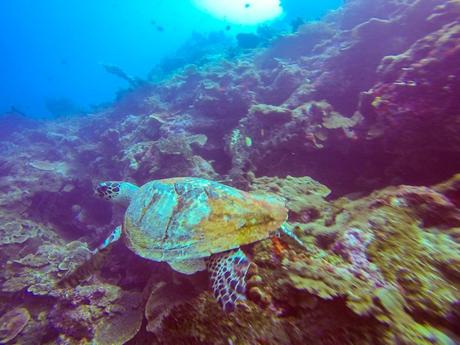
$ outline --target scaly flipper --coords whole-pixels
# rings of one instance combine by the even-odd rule
[[[121,237],[122,233],[122,228],[121,226],[117,226],[112,232],[104,241],[101,245],[99,245],[97,249],[93,251],[93,254],[95,254],[99,251],[103,250],[113,243],[114,242],[118,241]]]
[[[231,251],[211,256],[207,264],[213,291],[216,298],[226,312],[230,312],[235,309],[237,302],[245,300],[246,286],[246,276],[251,263],[241,249]]]

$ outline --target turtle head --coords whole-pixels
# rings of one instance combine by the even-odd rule
[[[140,188],[135,185],[127,182],[117,181],[107,181],[99,183],[95,190],[95,194],[100,197],[111,202],[128,206],[133,196]]]

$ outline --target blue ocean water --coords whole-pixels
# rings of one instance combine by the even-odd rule
[[[207,35],[212,32],[222,32],[232,40],[238,32],[253,32],[258,25],[239,25],[213,16],[199,8],[192,0],[138,0],[129,2],[118,0],[83,1],[73,0],[68,1],[50,0],[40,1],[28,0],[8,1],[0,2],[0,73],[2,80],[0,87],[0,113],[8,112],[12,106],[31,117],[52,117],[49,108],[77,113],[91,110],[93,106],[112,101],[117,91],[128,86],[125,82],[107,73],[101,64],[109,64],[118,66],[131,75],[143,78],[164,58],[174,56],[176,50],[194,35]],[[283,3],[285,13],[277,22],[289,21],[300,16],[306,20],[314,20],[341,5],[341,0],[329,0],[319,2],[290,0]]]
[[[460,97],[460,0],[93,0],[4,0],[0,8],[0,345],[460,345]]]

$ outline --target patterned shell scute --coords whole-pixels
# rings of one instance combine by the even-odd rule
[[[215,182],[198,178],[176,178],[152,181],[142,186],[131,202],[126,212],[123,227],[127,246],[137,254],[145,258],[156,261],[169,261],[200,258],[231,249],[269,237],[287,219],[287,212],[283,201],[273,196],[252,194]]]

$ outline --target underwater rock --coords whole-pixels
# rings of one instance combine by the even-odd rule
[[[411,44],[438,29],[443,25],[449,23],[448,19],[453,19],[446,16],[446,22],[429,22],[428,17],[439,10],[438,6],[442,6],[444,1],[421,0],[412,2],[397,2],[390,4],[381,0],[380,5],[372,6],[372,11],[380,6],[385,7],[393,7],[394,16],[385,11],[386,16],[376,15],[370,17],[362,22],[356,24],[353,29],[348,32],[350,36],[346,38],[340,37],[341,42],[334,51],[330,51],[325,63],[329,66],[315,82],[316,91],[340,112],[346,114],[352,114],[358,104],[359,93],[368,90],[378,78],[376,72],[382,58],[386,56],[398,54],[409,48]],[[350,7],[355,7],[358,11],[367,5],[362,1],[353,1],[342,10],[346,13]],[[338,77],[341,81],[340,86],[336,87]],[[364,50],[367,54],[361,54]]]
[[[63,245],[62,242],[58,244],[43,244],[39,246],[36,252],[28,254],[18,259],[7,262],[1,276],[3,283],[1,287],[1,291],[11,293],[25,290],[34,295],[40,296],[44,295],[57,296],[60,292],[56,288],[57,281],[64,276],[65,272],[73,270],[87,260],[90,256],[90,252],[86,244],[76,241]]]
[[[278,67],[273,70],[271,78],[273,78],[272,82],[262,93],[262,98],[265,103],[276,105],[282,105],[291,95],[304,81],[306,74],[302,68],[296,64],[285,64],[281,63]]]
[[[183,155],[188,157],[192,154],[192,150],[191,145],[194,144],[198,145],[199,147],[203,147],[207,141],[207,136],[200,134],[198,135],[192,135],[188,136],[184,135],[180,136],[168,137],[160,139],[159,141],[155,143],[156,146],[161,153],[169,155]]]
[[[269,192],[283,197],[290,212],[289,217],[289,222],[294,222],[298,221],[302,223],[308,223],[314,221],[321,216],[324,207],[328,207],[325,198],[332,192],[329,188],[307,176],[303,177],[296,177],[288,176],[284,179],[276,178],[263,177],[251,179],[251,190],[258,192]]]
[[[143,317],[141,298],[140,293],[127,293],[116,303],[119,305],[111,306],[114,313],[107,318],[106,314],[96,325],[94,340],[95,344],[108,345],[122,345],[134,338],[141,328]]]
[[[238,117],[246,113],[251,101],[251,94],[247,93],[242,93],[236,88],[222,88],[219,83],[209,80],[204,80],[198,85],[198,89],[196,90],[197,96],[192,106],[195,111],[207,117],[218,118],[227,122],[233,119],[229,117]]]
[[[287,35],[273,42],[269,49],[263,52],[257,61],[264,66],[271,66],[276,59],[287,59],[291,60],[295,58],[304,58],[312,54],[316,46],[333,37],[335,33],[334,27],[330,23],[322,22],[309,22],[302,25],[298,28],[297,32],[290,35]]]
[[[39,170],[46,171],[51,171],[58,174],[65,176],[69,173],[69,168],[65,162],[61,162],[39,161],[34,161],[29,163],[31,167],[32,167]]]
[[[70,340],[82,342],[91,340],[98,344],[124,344],[135,336],[140,328],[142,320],[142,300],[140,292],[124,292],[117,286],[105,284],[99,284],[79,287],[65,295],[64,303],[60,303],[55,306],[50,314],[51,323],[60,333],[64,335]]]
[[[154,285],[151,290],[145,308],[145,317],[147,321],[146,330],[152,333],[156,333],[161,330],[163,320],[171,311],[176,306],[185,303],[197,294],[187,286],[177,286],[172,282],[168,283],[161,281]]]
[[[458,101],[455,95],[460,86],[457,76],[460,72],[457,61],[460,57],[458,37],[460,30],[460,25],[453,23],[446,25],[439,30],[421,39],[412,45],[407,51],[400,55],[385,57],[379,67],[382,82],[378,83],[364,96],[362,106],[365,110],[370,101],[372,112],[364,111],[365,116],[372,116],[385,129],[382,135],[386,143],[399,151],[417,149],[441,150],[447,147],[451,150],[458,150],[459,147],[455,117],[458,116]]]
[[[256,105],[252,105],[249,110],[249,116],[257,117],[257,120],[266,125],[276,125],[280,123],[284,123],[289,122],[292,118],[291,111],[288,109],[271,105],[258,104]]]
[[[400,186],[376,192],[365,198],[354,200],[344,198],[331,202],[321,199],[330,192],[327,188],[311,181],[312,199],[304,203],[301,208],[316,206],[314,199],[324,205],[313,221],[308,219],[303,224],[301,219],[292,224],[298,228],[297,233],[306,247],[302,249],[281,239],[281,243],[263,241],[255,245],[252,251],[258,270],[253,286],[249,284],[251,295],[247,308],[236,313],[240,323],[255,325],[264,330],[265,337],[271,338],[276,331],[268,331],[265,327],[282,323],[283,331],[305,340],[310,329],[304,329],[303,335],[295,333],[295,325],[332,306],[354,314],[362,328],[358,331],[363,336],[362,343],[372,344],[374,335],[379,338],[379,343],[392,345],[396,342],[430,344],[433,337],[447,344],[452,341],[449,335],[430,322],[432,318],[442,321],[443,327],[454,332],[445,319],[460,298],[455,277],[460,269],[460,244],[444,227],[450,228],[449,221],[435,226],[421,223],[417,204],[405,203],[400,195],[407,189],[422,196],[426,195],[427,188]],[[163,316],[163,327],[155,333],[167,343],[166,334],[176,341],[187,339],[213,339],[212,330],[224,331],[220,318],[206,295],[202,294],[190,302],[170,310],[169,315]],[[309,179],[305,178],[272,179],[266,178],[255,180],[254,189],[260,192],[265,190],[288,196],[288,207],[294,214],[300,211],[296,199],[300,201],[308,189],[303,181]],[[240,328],[234,341],[248,341],[259,333]],[[441,186],[452,194],[456,184],[455,179]],[[193,316],[194,323],[180,323],[181,331],[177,334],[177,322]],[[437,200],[425,198],[426,203],[436,208]],[[251,303],[258,302],[263,298],[267,301],[257,308]],[[337,342],[344,334],[328,335]],[[235,329],[234,318],[226,319],[226,323],[231,322],[231,330]],[[356,330],[346,325],[350,337]],[[297,344],[294,340],[285,339],[284,344]],[[326,241],[323,234],[336,233]],[[290,318],[289,324],[282,321],[287,314]],[[211,321],[216,328],[208,328]],[[449,273],[444,267],[450,265]],[[379,322],[374,324],[373,317]],[[323,344],[319,340],[314,344]]]
[[[1,226],[0,231],[0,244],[2,245],[21,244],[27,241],[28,239],[38,237],[39,235],[40,228],[31,222],[24,221],[20,222],[13,220],[9,221],[5,221]]]
[[[241,119],[238,125],[227,138],[227,150],[231,156],[233,165],[229,175],[236,180],[236,176],[253,172],[262,175],[271,170],[270,174],[282,173],[282,166],[287,165],[294,167],[302,163],[306,170],[309,163],[296,158],[308,155],[315,151],[330,149],[337,151],[346,152],[357,138],[354,128],[359,124],[362,118],[359,112],[349,118],[337,113],[331,105],[324,101],[319,102],[314,101],[299,105],[294,109],[257,104],[252,106],[247,116]]]
[[[20,332],[25,328],[30,319],[30,315],[28,310],[24,308],[17,308],[10,311],[0,317],[0,343],[7,343],[17,337]]]
[[[178,175],[197,177],[210,178],[215,178],[217,175],[211,164],[199,155],[195,153],[205,146],[207,139],[206,135],[200,134],[189,135],[191,134],[182,133],[163,137],[156,141],[142,142],[136,144],[124,151],[122,161],[126,166],[127,174],[132,176],[139,184],[143,184],[149,181],[154,177],[159,178],[164,178],[177,175],[177,171],[182,172]]]
[[[10,111],[0,114],[0,141],[10,139],[12,135],[16,132],[26,129],[32,128],[38,125],[38,121],[31,118],[14,107],[12,107]]]

